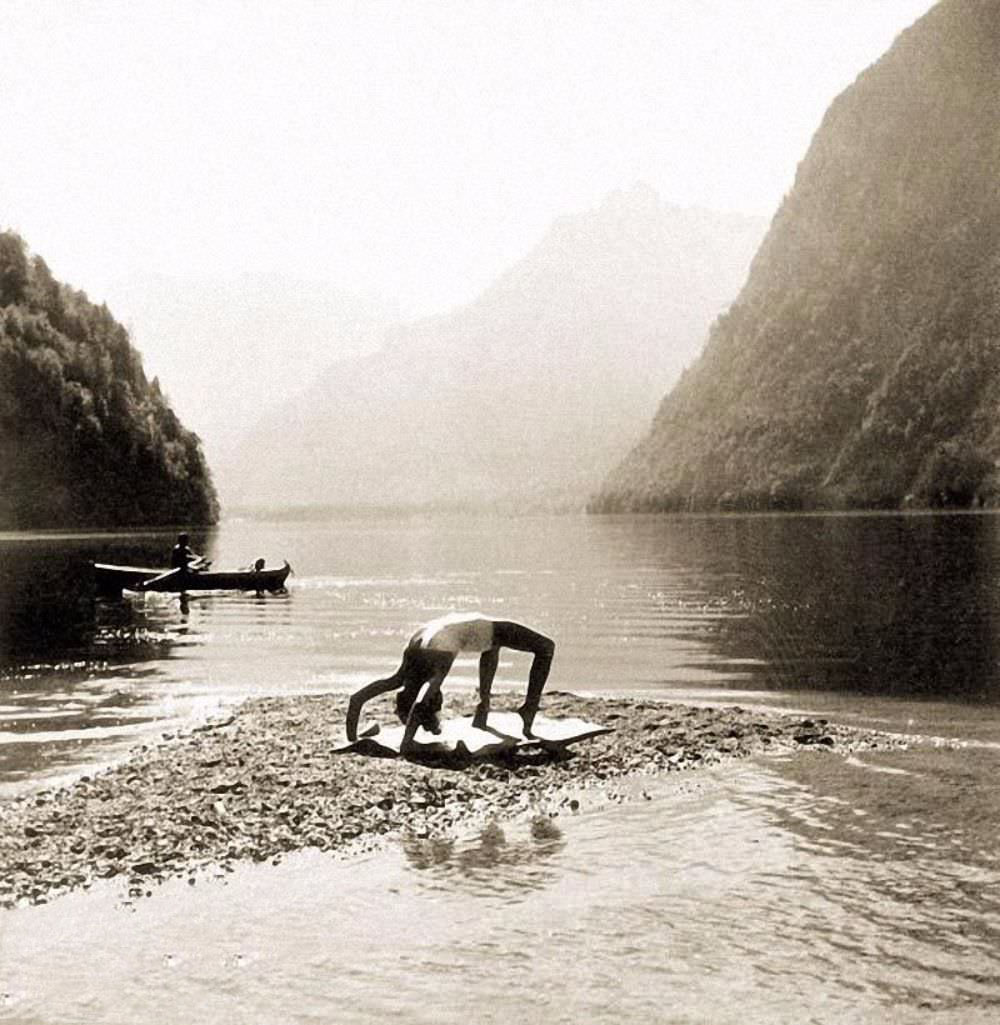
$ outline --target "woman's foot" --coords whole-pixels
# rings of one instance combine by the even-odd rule
[[[523,707],[516,710],[523,720],[523,732],[525,737],[530,739],[534,737],[532,730],[534,720],[537,713],[537,709],[528,709]]]

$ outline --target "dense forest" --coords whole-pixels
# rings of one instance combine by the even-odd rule
[[[105,307],[90,303],[85,294],[55,280],[41,257],[31,254],[16,233],[0,233],[0,528],[131,525],[215,522],[218,512],[214,489],[196,436],[182,427],[155,380],[149,383],[127,333]]]
[[[596,511],[993,505],[1000,501],[1000,33],[1000,0],[944,0],[894,41],[893,47],[832,103],[751,267],[745,288],[711,330],[704,354],[663,401],[648,435],[612,473],[590,507]]]
[[[386,330],[377,353],[336,362],[310,391],[262,422],[232,459],[218,461],[217,479],[228,504],[283,506],[487,508],[502,510],[582,508],[589,494],[639,437],[665,391],[700,350],[710,324],[737,292],[766,227],[762,219],[673,207],[647,186],[641,184],[609,195],[597,208],[558,218],[537,244],[471,303],[444,314]]]

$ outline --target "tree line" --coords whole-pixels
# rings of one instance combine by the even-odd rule
[[[0,232],[0,528],[115,526],[215,522],[219,512],[217,498],[198,437],[182,426],[155,378],[149,381],[126,329],[115,320],[105,304],[92,304],[86,294],[56,280],[41,257],[30,253],[23,240],[14,232]]]

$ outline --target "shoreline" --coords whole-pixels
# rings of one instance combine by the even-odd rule
[[[0,908],[42,903],[102,879],[123,878],[132,897],[142,896],[164,879],[187,876],[192,883],[207,869],[230,871],[241,861],[276,863],[291,852],[313,847],[338,857],[375,851],[394,837],[451,836],[494,818],[509,818],[530,810],[551,816],[623,798],[614,786],[754,755],[901,749],[913,738],[793,715],[729,706],[689,706],[656,699],[586,697],[555,691],[544,695],[542,713],[554,717],[580,716],[614,727],[612,732],[570,747],[566,752],[520,751],[463,763],[413,761],[331,751],[345,719],[346,694],[253,698],[236,707],[228,719],[191,728],[133,750],[126,760],[56,788],[40,789],[0,803]],[[458,694],[445,700],[444,715],[470,715],[475,697]],[[511,697],[501,691],[495,701],[498,712]]]

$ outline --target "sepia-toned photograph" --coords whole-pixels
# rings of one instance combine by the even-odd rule
[[[0,0],[0,1025],[995,1025],[1000,1000],[1000,0]]]

